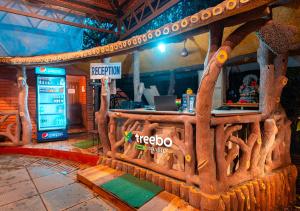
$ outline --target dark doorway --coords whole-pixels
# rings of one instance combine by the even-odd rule
[[[78,129],[83,130],[81,129],[86,129],[87,120],[86,113],[86,84],[86,80],[85,76],[75,76],[67,75],[67,79],[68,107],[68,113],[69,127],[71,130]]]

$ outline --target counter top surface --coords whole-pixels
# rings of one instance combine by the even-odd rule
[[[128,113],[137,114],[143,114],[162,115],[182,115],[195,116],[195,113],[184,112],[176,111],[157,111],[153,110],[137,109],[130,110],[122,109],[112,109],[109,111],[114,112]],[[261,112],[257,110],[240,110],[234,109],[236,110],[212,110],[212,115],[217,117],[222,116],[234,116],[245,115],[260,114]]]
[[[124,109],[112,109],[109,111],[114,112],[128,113],[139,114],[146,114],[163,115],[182,115],[195,116],[195,113],[184,112],[176,111],[159,111],[153,110],[137,109],[128,110]]]

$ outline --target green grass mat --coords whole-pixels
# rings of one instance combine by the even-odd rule
[[[85,149],[87,149],[94,146],[98,145],[98,141],[94,141],[93,143],[93,140],[86,140],[72,144],[74,146],[78,148]]]
[[[124,202],[131,206],[135,208],[139,208],[155,196],[162,191],[162,188],[154,184],[144,180],[141,180],[129,174],[125,174],[101,185],[100,187],[108,192],[112,193],[114,195]]]

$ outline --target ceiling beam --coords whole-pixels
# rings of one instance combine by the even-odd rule
[[[135,18],[136,22],[136,24],[132,27],[131,28],[130,23],[128,27],[125,26],[125,33],[121,34],[121,39],[127,38],[128,36],[137,30],[150,21],[164,12],[171,7],[178,3],[181,0],[170,0],[162,6],[156,5],[156,7],[152,7],[151,4],[152,0],[146,0],[141,3],[135,5],[135,7],[122,17],[122,22],[124,26],[124,20],[128,18],[133,19],[131,18]],[[142,7],[150,7],[151,11],[152,14],[148,15],[144,19],[142,15],[138,20],[137,18],[137,14]],[[157,1],[157,3],[158,5],[160,1]]]
[[[51,18],[47,16],[44,16],[32,13],[26,12],[19,10],[9,8],[1,6],[0,7],[0,11],[1,11],[18,15],[34,18],[47,21],[53,22],[61,24],[68,25],[80,28],[84,28],[101,32],[108,33],[115,33],[114,31],[98,28],[82,24],[73,22],[67,21],[61,19]]]
[[[100,9],[98,10],[84,6],[83,6],[79,4],[69,2],[71,1],[61,0],[38,0],[47,4],[48,4],[57,6],[70,9],[81,12],[85,13],[91,16],[95,16],[102,17],[110,19],[116,20],[116,16],[113,14],[107,12]]]
[[[113,15],[114,15],[114,11],[109,8],[111,8],[110,5],[109,5],[105,3],[100,3],[99,1],[93,0],[69,0],[69,2],[71,2],[75,4],[81,5],[86,7],[91,8],[98,10],[99,9],[101,11],[112,14]]]

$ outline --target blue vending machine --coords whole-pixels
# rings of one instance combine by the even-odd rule
[[[56,140],[63,140],[68,138],[67,127],[67,113],[66,90],[66,73],[65,69],[61,68],[43,67],[36,67],[35,72],[37,76],[37,136],[38,142],[42,142]]]

